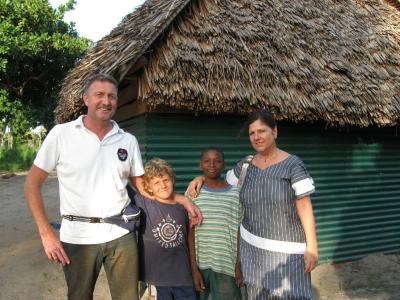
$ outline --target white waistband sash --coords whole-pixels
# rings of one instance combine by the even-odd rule
[[[302,243],[282,241],[272,240],[260,237],[255,235],[251,233],[247,230],[240,224],[240,232],[241,238],[250,244],[258,248],[270,251],[291,254],[304,254],[306,247],[306,243]]]

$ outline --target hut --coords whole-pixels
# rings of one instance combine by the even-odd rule
[[[316,183],[317,191],[313,198],[316,217],[321,260],[340,261],[359,258],[370,253],[381,252],[388,253],[400,250],[400,139],[398,130],[400,107],[400,15],[397,1],[371,0],[361,1],[305,0],[299,1],[283,0],[149,0],[129,15],[107,36],[102,39],[77,65],[65,79],[56,113],[56,122],[66,122],[85,112],[81,97],[84,79],[94,72],[108,72],[119,80],[119,103],[116,119],[124,128],[138,137],[144,160],[156,156],[169,160],[177,173],[177,189],[182,191],[190,179],[198,174],[199,151],[210,144],[225,149],[228,167],[251,151],[245,134],[240,134],[241,125],[247,113],[255,109],[264,108],[272,112],[279,121],[279,147],[300,156],[306,163]]]

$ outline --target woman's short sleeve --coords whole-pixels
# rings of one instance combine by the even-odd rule
[[[291,183],[292,187],[295,191],[296,199],[300,199],[313,193],[315,190],[314,182],[312,178],[306,169],[306,168],[303,162],[299,159],[292,165],[291,170]]]
[[[226,176],[226,180],[229,184],[233,186],[237,186],[239,179],[243,163],[243,160],[240,160],[235,166],[235,167],[227,172]]]

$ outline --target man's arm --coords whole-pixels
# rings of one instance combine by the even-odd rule
[[[152,196],[145,190],[144,185],[143,175],[139,176],[136,176],[130,177],[130,180],[133,186],[136,190],[138,192],[144,197],[146,198],[153,199],[153,196]]]
[[[69,264],[70,261],[64,250],[60,241],[54,233],[49,223],[44,206],[41,188],[48,175],[48,173],[34,165],[33,164],[27,176],[24,187],[25,198],[35,221],[40,235],[45,252],[49,260],[56,262],[60,262],[62,265]]]

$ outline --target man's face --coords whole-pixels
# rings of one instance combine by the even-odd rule
[[[86,94],[84,94],[83,99],[85,104],[88,108],[88,117],[97,122],[101,122],[110,121],[112,117],[115,113],[117,106],[117,88],[111,82],[105,81],[94,81],[89,88]]]

